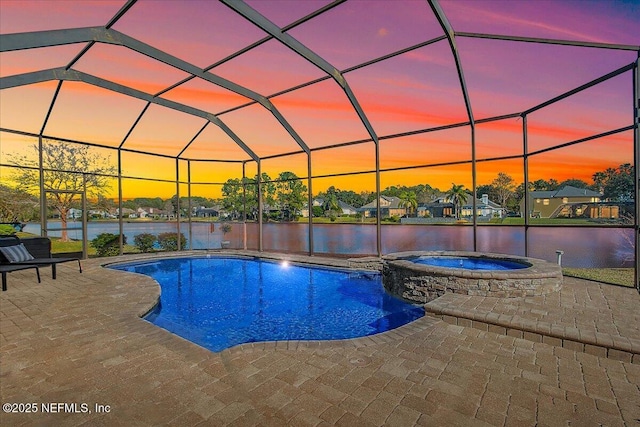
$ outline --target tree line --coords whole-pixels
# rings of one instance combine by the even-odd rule
[[[575,178],[562,181],[538,179],[529,183],[529,191],[555,191],[567,186],[595,191],[602,195],[603,200],[622,202],[634,201],[634,167],[627,163],[592,174],[592,183]],[[306,187],[293,172],[283,172],[273,181],[266,172],[261,175],[263,204],[287,213],[281,219],[289,220],[294,212],[299,212],[306,203],[307,198]],[[425,183],[411,186],[401,185],[390,186],[381,191],[381,195],[400,198],[400,207],[406,207],[409,212],[414,212],[419,204],[429,203],[442,196],[456,205],[465,204],[472,195],[472,190],[466,189],[464,185],[452,183],[452,187],[442,190]],[[245,208],[250,219],[255,219],[257,215],[257,177],[251,178],[228,180],[223,187],[223,196],[222,203],[227,212],[234,212],[237,217]],[[477,197],[487,194],[489,199],[511,212],[519,213],[520,203],[524,196],[524,183],[517,183],[511,176],[504,172],[499,172],[494,180],[488,184],[479,185],[476,190]],[[323,215],[331,216],[340,211],[339,201],[358,208],[375,200],[375,192],[368,191],[356,192],[352,190],[343,190],[331,185],[327,190],[318,192],[315,197],[323,202],[313,213],[318,216]]]
[[[43,146],[42,158],[44,170],[43,178],[48,207],[58,212],[64,229],[68,212],[79,205],[79,198],[76,192],[85,191],[91,202],[89,208],[110,211],[116,206],[113,200],[105,197],[110,188],[109,184],[116,171],[108,159],[91,152],[88,146],[57,143],[48,143]],[[40,177],[32,156],[21,154],[9,161],[17,168],[12,168],[11,177],[17,186],[0,185],[0,222],[25,222],[38,218],[40,209],[39,203]],[[294,172],[283,171],[274,179],[264,172],[260,177],[263,206],[273,219],[288,221],[298,216],[308,200],[306,184]],[[554,179],[533,181],[529,183],[529,191],[543,190],[554,191],[567,185],[593,190],[602,194],[605,200],[628,202],[634,200],[634,166],[628,163],[593,173],[592,184],[575,178],[559,182]],[[191,205],[209,207],[220,206],[234,219],[240,219],[245,211],[248,219],[256,219],[258,215],[258,180],[256,176],[252,178],[235,178],[227,180],[222,187],[222,198],[191,197]],[[444,194],[457,203],[466,201],[472,192],[461,185],[452,183],[452,187],[443,191],[428,184],[390,186],[381,191],[381,195],[398,197],[410,213],[420,204],[427,203]],[[514,212],[518,212],[520,202],[524,195],[524,183],[519,184],[508,174],[501,171],[491,183],[477,186],[476,195],[489,194],[489,199]],[[326,190],[317,193],[315,197],[324,201],[318,212],[331,215],[339,212],[339,201],[358,208],[375,200],[375,192],[346,190],[331,186]],[[179,204],[181,213],[187,215],[188,198],[174,196],[168,199],[157,197],[136,199],[123,201],[123,206],[134,210],[140,207],[150,207],[177,213]],[[38,154],[38,145],[29,148]]]
[[[568,185],[578,188],[588,189],[601,193],[605,200],[629,202],[634,200],[633,165],[623,164],[615,168],[611,168],[594,173],[592,184],[578,179],[559,181],[554,179],[533,181],[529,183],[529,191],[556,191]],[[273,219],[292,220],[307,204],[307,187],[294,172],[284,171],[275,180],[265,173],[261,175],[263,203],[266,209],[274,212]],[[222,187],[222,198],[191,197],[191,207],[222,207],[234,219],[240,219],[246,210],[248,219],[256,221],[258,213],[257,177],[240,179],[236,178],[227,180]],[[39,216],[39,200],[34,194],[37,182],[30,172],[19,176],[18,182],[24,184],[16,188],[0,184],[0,222],[27,222]],[[401,206],[406,207],[410,212],[415,210],[419,204],[429,203],[444,194],[449,200],[466,202],[472,191],[456,184],[444,191],[425,183],[412,186],[400,185],[389,186],[380,192],[382,196],[399,197]],[[524,184],[519,184],[508,174],[500,171],[492,182],[477,186],[477,196],[487,194],[491,200],[513,212],[518,212],[520,203],[524,195]],[[346,190],[331,186],[326,190],[318,192],[315,197],[324,201],[323,205],[314,211],[314,215],[335,215],[339,210],[340,201],[357,209],[375,200],[375,192]],[[178,196],[174,195],[166,200],[160,197],[139,197],[123,201],[123,207],[135,210],[142,207],[151,208],[173,213],[178,212]],[[97,193],[91,204],[92,209],[112,212],[117,207],[116,202]],[[73,207],[79,207],[77,198],[71,204],[67,200],[55,199],[48,202],[61,214]],[[188,197],[180,197],[180,207],[183,214],[187,215]]]

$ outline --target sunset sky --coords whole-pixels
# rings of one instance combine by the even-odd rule
[[[454,182],[472,187],[470,164],[441,166],[395,171],[399,168],[463,161],[472,158],[469,126],[396,138],[386,136],[469,121],[450,45],[445,39],[362,68],[350,68],[391,53],[444,35],[428,3],[421,0],[374,1],[349,0],[286,32],[342,72],[379,139],[382,170],[382,186],[425,183],[445,190]],[[640,2],[615,0],[591,1],[486,1],[440,0],[440,4],[457,35],[456,41],[475,120],[521,112],[637,60],[640,41]],[[273,38],[246,52],[213,68],[210,72],[268,98],[301,138],[311,149],[371,138],[344,92],[331,78],[273,97],[285,89],[327,77],[326,73]],[[197,0],[139,0],[111,28],[201,68],[208,67],[268,35],[220,2]],[[528,144],[531,152],[632,125],[633,121],[632,73],[628,72],[528,116]],[[119,147],[147,102],[84,83],[65,81],[42,134],[114,148]],[[159,96],[215,114],[261,158],[301,150],[269,110],[257,104],[237,109],[252,100],[196,77]],[[106,25],[124,4],[125,0],[44,1],[0,0],[0,34]],[[154,95],[191,75],[122,46],[95,43],[71,68]],[[594,172],[633,161],[633,131],[628,131],[529,158],[530,180],[579,178],[589,182]],[[205,125],[206,120],[152,103],[122,148],[176,157]],[[58,82],[52,81],[0,91],[0,127],[37,134],[42,127]],[[88,45],[87,43],[0,53],[0,77],[65,66]],[[480,159],[523,154],[522,119],[518,117],[476,125],[476,156]],[[313,176],[375,170],[375,150],[372,142],[312,152]],[[218,127],[210,123],[181,156],[194,160],[250,160],[249,156]],[[331,2],[327,1],[253,0],[246,3],[282,28]],[[175,180],[176,161],[123,152],[123,173],[127,176]],[[636,46],[636,50],[551,45],[467,37],[464,33],[482,33]],[[192,181],[221,182],[242,176],[242,163],[191,162]],[[522,159],[477,163],[478,184],[488,183],[502,170],[519,182],[523,180]],[[358,191],[375,189],[374,174],[314,179],[314,193],[331,185]],[[175,184],[128,180],[123,184],[125,197],[153,196],[168,197],[175,193]],[[262,170],[273,177],[286,170],[307,176],[306,154],[262,160]],[[12,157],[38,140],[0,131],[0,164],[10,165]],[[191,192],[218,198],[219,186],[195,185]],[[116,150],[97,149],[115,164]],[[1,180],[10,180],[9,168],[2,166]],[[256,174],[256,164],[247,164],[247,176]],[[181,179],[186,179],[186,162],[181,165]]]

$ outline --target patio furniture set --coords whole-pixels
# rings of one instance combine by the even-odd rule
[[[53,257],[51,250],[51,239],[44,237],[40,237],[21,239],[15,236],[4,236],[0,238],[0,272],[2,275],[2,291],[7,291],[7,273],[29,269],[36,269],[38,283],[41,282],[39,267],[51,265],[52,271],[52,277],[55,281],[57,274],[57,264],[76,261],[78,263],[79,271],[82,274],[82,266],[79,258],[75,257]]]

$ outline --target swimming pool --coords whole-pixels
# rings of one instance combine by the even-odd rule
[[[421,256],[411,260],[415,263],[434,266],[472,270],[487,270],[496,271],[520,269],[530,267],[530,264],[502,259],[495,259],[478,257],[432,256]]]
[[[289,265],[256,259],[209,257],[167,259],[116,265],[111,268],[144,274],[153,277],[162,288],[159,306],[144,318],[159,326],[213,351],[220,351],[242,343],[285,340],[329,340],[353,338],[375,334],[399,327],[424,315],[424,309],[420,306],[409,304],[384,292],[380,274],[294,265]]]

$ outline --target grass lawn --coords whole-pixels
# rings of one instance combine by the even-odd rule
[[[600,224],[592,220],[575,218],[529,218],[529,224],[534,225],[612,225],[610,224]],[[507,218],[491,220],[490,224],[507,225],[524,225],[524,218],[512,217],[507,217]]]
[[[50,237],[52,247],[51,252],[56,254],[61,253],[67,253],[82,252],[82,241],[73,240],[66,242],[61,241],[60,238],[54,237]],[[125,245],[123,249],[125,254],[136,253],[141,253],[134,245]],[[40,237],[33,234],[21,232],[17,232],[17,236],[21,238]],[[96,257],[96,250],[89,244],[87,251],[89,257]]]
[[[581,278],[601,282],[615,284],[630,287],[634,287],[634,270],[631,268],[563,268],[563,275]]]
[[[62,242],[59,238],[51,237],[52,245],[52,253],[63,253],[82,252],[82,242],[78,241]],[[125,244],[123,250],[124,254],[140,253],[140,250],[135,247],[136,246]],[[93,248],[90,243],[87,249],[87,253],[88,257],[95,257],[97,256],[95,248]]]
[[[52,245],[52,253],[61,253],[82,252],[82,241],[76,241],[62,242],[59,238],[51,237]],[[134,246],[126,244],[123,248],[124,254],[140,253],[140,250]],[[96,249],[89,243],[87,250],[88,257],[97,257]]]
[[[331,224],[350,223],[348,224],[370,223],[375,224],[375,218],[367,218],[363,221],[362,219],[348,216],[339,216],[335,218],[335,221],[331,221],[330,217],[319,217],[313,216],[313,223],[323,224],[324,223]],[[308,217],[299,217],[298,222],[308,223]]]
[[[598,226],[617,225],[609,223],[600,223],[587,219],[565,218],[530,218],[529,224],[534,225],[557,225],[561,226],[568,225],[585,225]],[[344,223],[361,223],[376,224],[376,218],[366,218],[364,221],[358,218],[345,216],[339,216],[333,221],[327,217],[313,217],[313,223],[331,223],[335,224]],[[479,225],[524,225],[524,218],[510,217],[501,219],[496,217],[487,222],[480,222]],[[426,223],[423,225],[444,224],[449,225],[462,224],[466,224],[470,225],[472,223],[471,219],[465,219],[455,222],[435,221],[431,223]],[[387,221],[384,217],[381,224],[400,224],[400,222]],[[308,222],[308,218],[301,218],[297,222]]]

